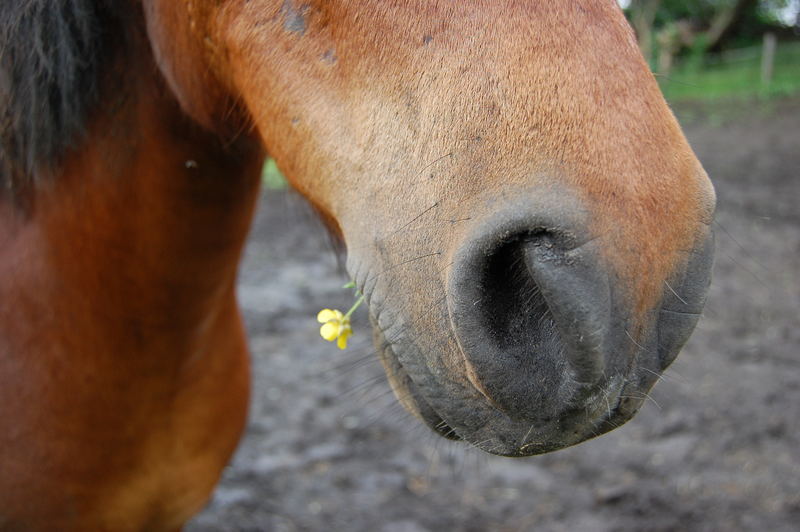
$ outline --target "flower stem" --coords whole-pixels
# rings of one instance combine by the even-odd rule
[[[357,292],[359,295],[358,299],[357,299],[353,305],[347,312],[344,316],[344,318],[349,318],[356,309],[363,303],[364,299],[364,295]]]

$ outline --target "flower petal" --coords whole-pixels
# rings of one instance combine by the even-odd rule
[[[322,337],[326,340],[331,341],[335,340],[339,335],[340,329],[339,324],[332,322],[328,322],[323,325],[320,329],[320,333]]]
[[[352,335],[352,330],[349,328],[345,328],[341,333],[338,338],[337,343],[338,348],[342,350],[346,349],[347,345],[348,338]]]
[[[336,319],[336,311],[329,309],[323,309],[318,313],[317,318],[318,322],[323,323],[327,322],[333,319]]]

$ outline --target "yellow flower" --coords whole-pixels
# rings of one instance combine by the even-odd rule
[[[349,337],[352,335],[351,316],[354,312],[364,301],[365,296],[355,289],[356,302],[344,315],[341,311],[333,309],[324,309],[317,314],[317,321],[323,324],[320,329],[320,335],[327,341],[332,341],[337,340],[337,346],[342,350],[346,348]],[[342,288],[355,288],[355,283],[351,281]]]
[[[317,318],[318,322],[323,324],[320,329],[320,333],[323,338],[328,341],[332,341],[337,340],[337,346],[341,349],[346,349],[348,338],[352,335],[352,331],[349,312],[346,316],[340,310],[324,309],[318,313]]]

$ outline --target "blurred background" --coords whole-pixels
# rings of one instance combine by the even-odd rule
[[[798,68],[800,64],[800,0],[619,0],[636,32],[641,50],[659,79],[666,97],[672,101],[698,100],[711,101],[724,98],[771,97],[796,93],[800,87]]]
[[[637,34],[640,45],[696,152],[717,187],[718,200],[716,265],[707,308],[692,339],[652,392],[652,398],[632,422],[598,439],[555,453],[527,459],[502,459],[441,439],[404,412],[393,397],[374,354],[363,308],[354,319],[355,336],[346,352],[320,339],[315,314],[321,307],[349,308],[353,297],[340,287],[347,281],[323,229],[304,202],[288,189],[273,162],[264,166],[265,191],[242,266],[239,293],[248,328],[254,366],[253,398],[248,432],[207,509],[189,525],[188,531],[373,531],[380,532],[473,531],[800,531],[800,205],[800,0],[620,0]]]

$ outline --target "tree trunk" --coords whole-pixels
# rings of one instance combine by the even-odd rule
[[[680,49],[682,44],[680,36],[680,31],[677,23],[670,23],[664,27],[658,32],[657,37],[659,48],[657,71],[658,75],[667,76],[670,74],[675,57]]]
[[[661,0],[632,0],[629,6],[631,17],[631,22],[637,36],[638,42],[644,56],[648,62],[652,60],[654,35],[653,26],[656,14],[661,3]]]
[[[728,4],[724,4],[719,9],[712,20],[709,29],[704,33],[705,39],[705,48],[708,50],[715,48],[722,40],[731,28],[736,24],[747,8],[756,4],[758,0],[735,0]]]

